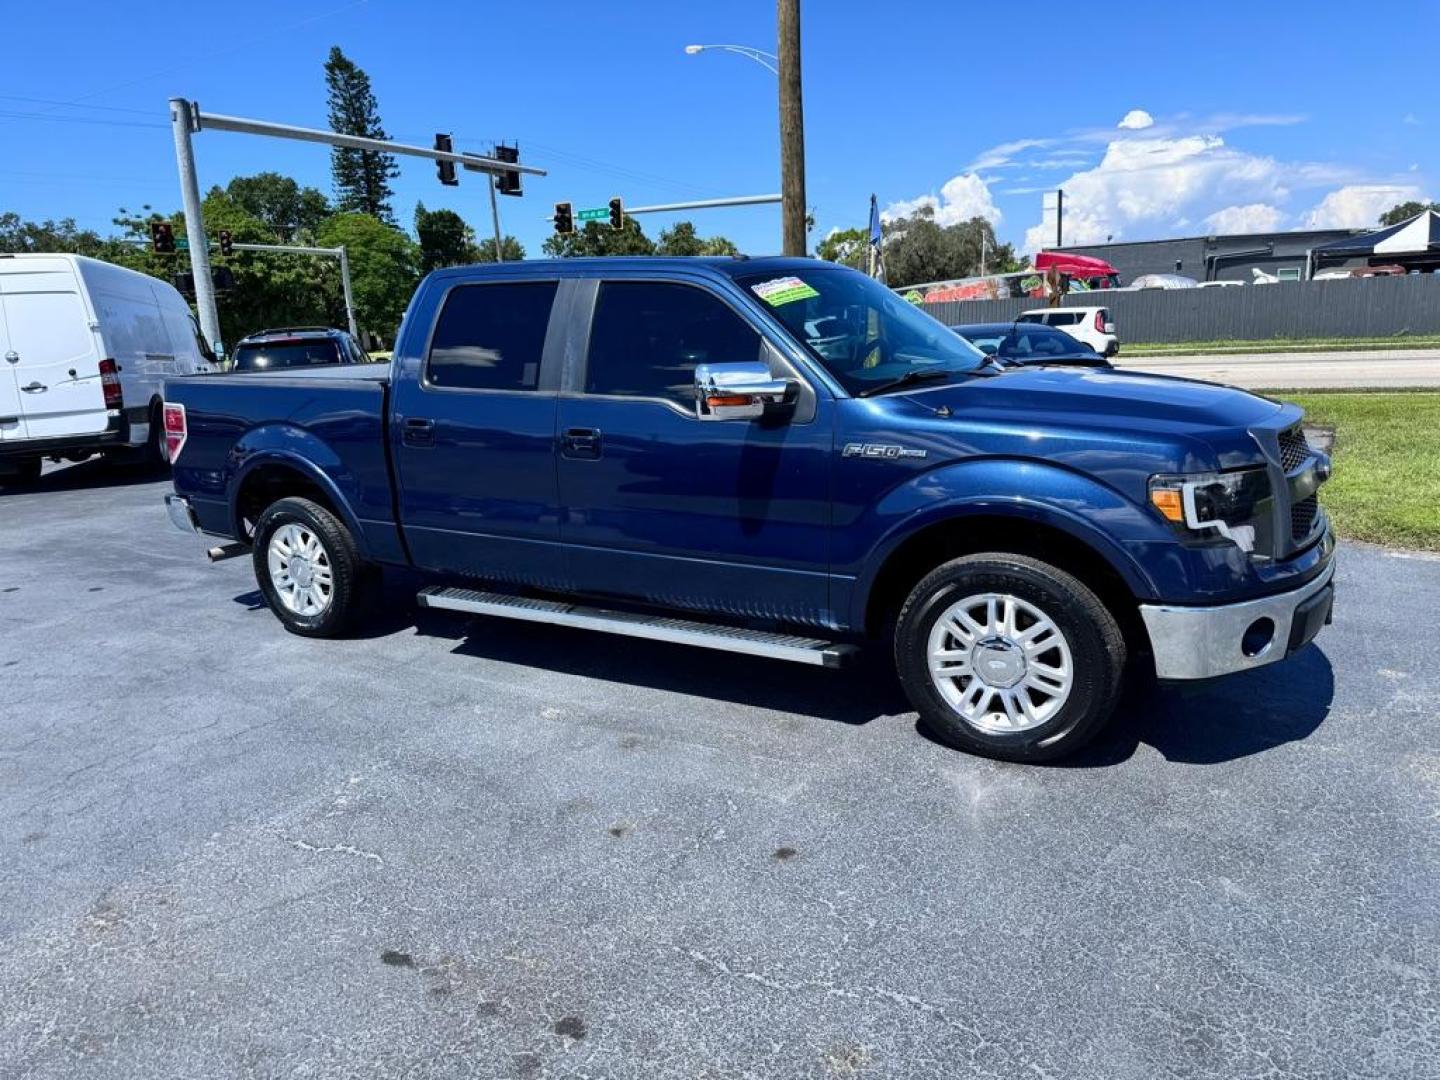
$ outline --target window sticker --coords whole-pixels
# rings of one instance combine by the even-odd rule
[[[795,276],[787,276],[755,284],[751,286],[753,292],[766,303],[776,307],[793,302],[818,296],[818,292],[814,288]]]

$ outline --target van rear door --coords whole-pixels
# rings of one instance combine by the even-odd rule
[[[102,432],[107,428],[107,415],[99,369],[98,334],[91,328],[91,317],[72,266],[68,259],[17,259],[8,266],[0,266],[0,297],[8,338],[6,360],[19,393],[19,411],[29,439],[47,439]]]

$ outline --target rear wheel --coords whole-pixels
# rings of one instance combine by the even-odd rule
[[[168,465],[162,406],[157,402],[152,405],[149,422],[149,436],[145,447],[143,460],[146,467],[158,470]]]
[[[362,609],[365,594],[366,569],[349,531],[330,510],[311,500],[296,497],[282,499],[270,505],[259,517],[254,532],[253,561],[256,578],[270,607],[288,631],[304,636],[333,637],[342,635]]]
[[[1117,621],[1090,589],[1073,576],[1036,559],[1002,552],[958,558],[932,571],[913,590],[901,610],[895,636],[896,663],[901,682],[929,732],[948,744],[974,753],[1014,761],[1051,761],[1074,752],[1099,730],[1112,713],[1118,699],[1125,662],[1125,644]]]

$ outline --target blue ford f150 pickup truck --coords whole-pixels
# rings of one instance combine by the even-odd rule
[[[1331,616],[1334,539],[1315,495],[1331,464],[1304,439],[1299,409],[1227,387],[1099,369],[999,367],[945,327],[865,275],[811,259],[627,259],[477,265],[432,272],[409,303],[390,368],[307,374],[198,376],[168,382],[164,415],[175,478],[169,513],[179,526],[232,540],[217,552],[251,552],[260,589],[287,630],[316,637],[341,634],[363,603],[378,568],[392,563],[433,573],[420,604],[832,666],[867,638],[884,642],[925,725],[953,746],[1012,760],[1054,759],[1080,746],[1112,713],[1128,667],[1151,664],[1160,680],[1197,680],[1273,663],[1305,646]]]

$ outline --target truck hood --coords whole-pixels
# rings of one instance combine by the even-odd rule
[[[1285,407],[1276,402],[1232,387],[1165,376],[1123,373],[1108,369],[1033,367],[1009,369],[997,376],[972,378],[956,384],[905,393],[915,407],[930,410],[944,406],[957,415],[993,411],[1015,420],[1049,420],[1160,433],[1180,433],[1201,436],[1268,425]]]

